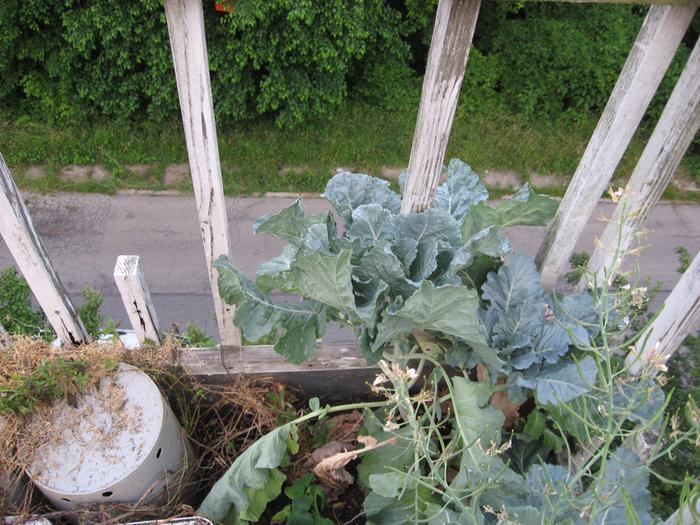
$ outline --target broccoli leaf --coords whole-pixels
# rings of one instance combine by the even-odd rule
[[[486,283],[482,287],[483,297],[491,302],[491,307],[496,307],[501,311],[505,311],[511,307],[515,307],[527,301],[540,299],[543,295],[543,290],[540,285],[540,276],[533,260],[525,255],[515,254],[506,265],[502,266],[498,271],[489,273]]]
[[[353,223],[353,213],[356,209],[365,204],[376,204],[395,214],[399,214],[401,203],[400,197],[389,188],[389,182],[363,174],[342,172],[335,175],[328,183],[322,196],[332,203],[342,218],[347,228]]]
[[[218,287],[224,301],[237,306],[234,321],[248,339],[254,342],[273,331],[281,330],[282,335],[275,344],[275,350],[293,363],[300,363],[314,355],[316,339],[322,336],[325,331],[326,311],[322,304],[309,300],[298,302],[274,302],[260,290],[238,269],[231,265],[227,258],[221,257],[214,262],[214,266],[218,272]]]
[[[485,345],[485,341],[481,331],[481,325],[477,315],[479,300],[475,291],[460,285],[448,285],[436,288],[432,282],[425,280],[414,294],[408,298],[403,306],[394,313],[387,313],[379,325],[379,331],[375,345],[376,349],[399,336],[415,330],[429,330],[456,337],[468,343],[473,343],[477,345]]]
[[[556,405],[570,401],[591,390],[597,375],[597,366],[593,357],[586,356],[579,363],[568,360],[563,360],[542,369],[535,378],[522,385],[531,388],[533,383],[536,390],[537,400],[540,404],[546,404]]]
[[[296,245],[300,244],[310,226],[326,222],[330,216],[327,212],[306,217],[304,216],[303,207],[298,199],[289,206],[276,214],[270,214],[262,216],[254,223],[253,230],[256,233],[267,233],[288,241]]]
[[[238,456],[226,473],[216,482],[196,512],[214,521],[237,524],[257,523],[269,502],[273,500],[281,493],[282,485],[286,477],[278,468],[282,463],[288,452],[297,452],[297,426],[288,423],[275,429],[256,441]]]
[[[433,208],[444,210],[454,217],[457,221],[461,221],[468,212],[471,206],[488,198],[488,192],[486,188],[481,182],[478,176],[469,165],[457,159],[451,159],[447,169],[447,182],[441,185],[436,189]]]
[[[359,239],[364,245],[370,245],[380,240],[393,240],[396,234],[395,215],[390,211],[376,203],[370,204],[363,204],[352,211],[352,224],[346,234],[349,239]]]
[[[349,314],[355,312],[355,301],[352,289],[351,258],[352,254],[351,250],[342,250],[337,254],[328,255],[302,247],[292,263],[292,268],[298,275],[299,288],[301,295],[314,299],[330,307]]]
[[[559,203],[555,200],[543,195],[536,194],[526,182],[511,199],[501,201],[495,208],[483,203],[478,203],[472,206],[462,222],[461,229],[463,239],[466,240],[486,228],[496,226],[500,229],[515,225],[545,225],[556,213]]]

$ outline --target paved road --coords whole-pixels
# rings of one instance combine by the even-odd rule
[[[51,196],[25,195],[31,215],[52,260],[70,295],[79,303],[81,289],[90,285],[105,294],[103,314],[116,320],[124,319],[128,328],[128,321],[112,276],[114,263],[119,254],[139,254],[162,328],[172,324],[196,321],[214,336],[216,329],[193,195],[115,195],[59,193]],[[678,279],[675,246],[684,245],[694,254],[700,249],[700,205],[661,203],[646,224],[651,231],[647,240],[651,247],[643,251],[639,259],[641,274],[663,282],[662,290],[667,293]],[[267,236],[255,237],[252,232],[252,223],[262,214],[278,211],[293,199],[277,197],[259,198],[227,198],[227,205],[234,262],[252,277],[258,263],[275,256],[282,250],[283,242]],[[509,235],[516,250],[533,256],[544,234],[544,228],[511,228]],[[592,251],[593,235],[603,230],[598,218],[601,211],[610,216],[613,205],[609,202],[602,202],[575,249]],[[329,208],[325,200],[314,198],[303,201],[308,212],[318,212]],[[13,263],[10,254],[0,240],[0,269]],[[345,339],[349,335],[333,330],[328,339]]]

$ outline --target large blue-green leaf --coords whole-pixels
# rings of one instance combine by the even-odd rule
[[[410,269],[417,255],[418,245],[418,241],[414,239],[404,237],[396,240],[392,245],[392,251],[400,261],[404,269],[404,274],[408,277],[410,274]]]
[[[289,206],[276,214],[270,214],[262,216],[254,223],[253,230],[256,233],[267,233],[288,241],[294,244],[300,244],[309,227],[314,224],[324,223],[328,220],[329,216],[327,212],[306,217],[305,218],[302,203],[298,199]]]
[[[416,256],[409,272],[411,279],[416,282],[420,282],[430,277],[436,270],[438,266],[438,258],[439,250],[438,241],[432,239],[418,244]]]
[[[501,440],[501,431],[504,420],[503,413],[489,404],[492,393],[491,383],[474,381],[458,376],[453,378],[452,401],[456,425],[453,438],[458,439],[465,447],[461,455],[459,471],[450,486],[457,491],[480,485],[487,481],[492,484],[499,477],[507,486],[509,481],[521,478],[505,466],[499,456],[489,454],[485,451],[493,444],[499,444]]]
[[[358,469],[358,480],[362,486],[369,488],[370,476],[377,474],[382,474],[392,471],[403,471],[414,462],[414,446],[411,436],[411,429],[407,425],[394,432],[388,432],[383,430],[385,414],[383,410],[378,410],[376,413],[366,409],[363,414],[363,425],[369,434],[381,443],[396,436],[396,442],[374,449],[362,454]]]
[[[453,246],[458,246],[461,240],[459,230],[459,226],[457,222],[450,214],[443,210],[431,208],[420,213],[401,215],[396,218],[397,234],[398,239],[406,238],[415,239],[418,245],[435,241],[444,241]]]
[[[474,261],[478,259],[480,255],[486,255],[489,257],[502,257],[511,251],[510,241],[503,236],[499,229],[495,227],[491,227],[481,231],[469,239],[461,246],[453,252],[447,271],[445,273],[445,283],[449,279],[456,276],[462,271],[470,267]]]
[[[416,284],[405,277],[404,270],[399,260],[393,252],[390,245],[383,241],[376,243],[365,255],[353,269],[353,276],[358,280],[362,282],[376,281],[376,280],[385,282],[389,287],[392,293],[407,297],[414,293],[417,288]]]
[[[500,443],[501,439],[501,431],[504,420],[504,414],[499,410],[490,406],[489,401],[493,392],[490,384],[483,381],[471,381],[466,378],[458,376],[453,378],[453,406],[455,414],[455,420],[459,430],[459,434],[464,444],[470,444],[480,439],[482,445],[488,446],[491,442]]]
[[[590,391],[595,381],[597,373],[597,366],[593,357],[587,356],[578,362],[567,360],[562,360],[555,364],[544,367],[533,380],[538,403],[546,405],[548,404],[555,405],[568,402]],[[530,387],[530,383],[523,385]]]
[[[396,235],[395,214],[376,203],[360,205],[352,212],[352,224],[346,233],[346,236],[351,239],[358,239],[364,244],[372,244],[380,240],[390,240],[394,239]]]
[[[363,282],[357,280],[353,282],[353,291],[355,296],[356,308],[357,314],[363,322],[370,326],[376,324],[381,306],[381,297],[388,288],[386,282],[379,280],[371,280]]]
[[[447,169],[447,181],[436,189],[433,207],[447,211],[452,216],[459,222],[468,212],[471,205],[484,201],[488,198],[488,192],[486,188],[480,181],[479,177],[469,165],[457,159],[451,159]]]
[[[582,502],[590,502],[591,507],[597,504],[600,510],[593,521],[597,525],[627,525],[634,522],[624,501],[626,496],[630,504],[628,508],[634,510],[639,523],[646,525],[652,523],[650,494],[648,486],[649,480],[649,473],[647,467],[635,452],[626,448],[620,447],[609,456],[603,475],[597,477],[596,481],[581,498]]]
[[[389,188],[389,182],[363,174],[340,172],[329,180],[322,196],[331,202],[341,216],[345,224],[349,227],[353,221],[352,215],[355,209],[365,204],[376,204],[395,214],[399,213],[401,204],[400,197]]]
[[[299,251],[292,264],[292,270],[297,273],[300,292],[305,297],[312,298],[330,307],[346,313],[352,313],[355,309],[355,299],[353,294],[351,278],[351,250],[342,250],[337,254],[329,255],[303,248]]]
[[[544,302],[537,300],[527,300],[507,310],[500,312],[491,332],[491,340],[492,344],[509,352],[531,345],[532,341],[541,333],[544,322]]]
[[[551,307],[557,320],[567,329],[571,331],[573,336],[572,344],[578,344],[588,348],[589,337],[596,337],[600,332],[598,315],[595,309],[591,295],[588,291],[584,291],[577,294],[562,296],[555,294],[547,294],[545,299]]]
[[[213,263],[218,272],[218,287],[224,301],[237,306],[234,322],[242,331],[246,338],[254,342],[273,331],[282,333],[275,345],[275,350],[292,362],[299,363],[313,356],[316,348],[315,343],[317,338],[321,337],[325,331],[326,317],[325,307],[320,303],[313,301],[289,302],[275,302],[260,290],[238,269],[231,265],[227,258],[221,257]]]
[[[538,300],[542,298],[544,292],[540,284],[540,276],[534,262],[531,258],[521,254],[515,254],[506,265],[502,266],[498,271],[489,273],[486,282],[482,287],[483,298],[489,300],[492,306],[504,311],[517,306],[527,301]]]
[[[534,364],[542,363],[544,360],[548,363],[556,363],[561,357],[567,353],[570,341],[568,333],[554,321],[548,321],[543,323],[540,333],[534,340],[531,346],[518,351],[511,356],[511,362],[515,368],[523,370],[528,368]]]
[[[408,298],[403,306],[394,313],[387,313],[379,326],[379,331],[375,345],[376,349],[399,336],[415,330],[428,330],[456,337],[466,342],[485,346],[485,341],[481,331],[481,325],[477,315],[479,300],[475,291],[460,285],[448,285],[436,288],[432,282],[425,280],[414,294]]]
[[[198,513],[214,521],[230,524],[258,523],[268,503],[273,500],[281,493],[282,485],[286,477],[278,468],[286,457],[288,450],[296,451],[296,427],[290,423],[275,429],[256,441],[238,456],[226,473],[216,482],[198,509]]]
[[[262,290],[268,292],[273,289],[277,289],[289,293],[300,293],[297,277],[295,273],[291,271],[291,264],[296,256],[298,250],[297,246],[291,244],[285,246],[281,255],[260,264],[256,273],[256,285]]]
[[[466,240],[483,229],[495,226],[500,229],[506,227],[516,225],[544,225],[555,215],[559,202],[544,195],[536,194],[526,182],[511,199],[500,201],[496,207],[492,207],[484,203],[479,203],[472,206],[464,220],[461,228],[463,239]]]

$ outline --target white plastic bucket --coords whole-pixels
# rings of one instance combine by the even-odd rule
[[[48,441],[40,447],[32,464],[27,470],[31,479],[52,504],[60,509],[71,510],[81,505],[114,502],[130,503],[151,501],[172,491],[187,465],[188,447],[184,434],[168,404],[152,380],[137,368],[122,363],[114,373],[102,379],[94,391],[81,396],[76,407],[64,407],[52,423]]]

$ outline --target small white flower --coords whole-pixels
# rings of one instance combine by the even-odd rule
[[[393,421],[389,420],[388,420],[383,427],[383,430],[386,432],[397,430],[400,428],[398,424]]]
[[[376,377],[373,383],[373,386],[378,386],[388,382],[388,378],[383,374],[379,373]]]

